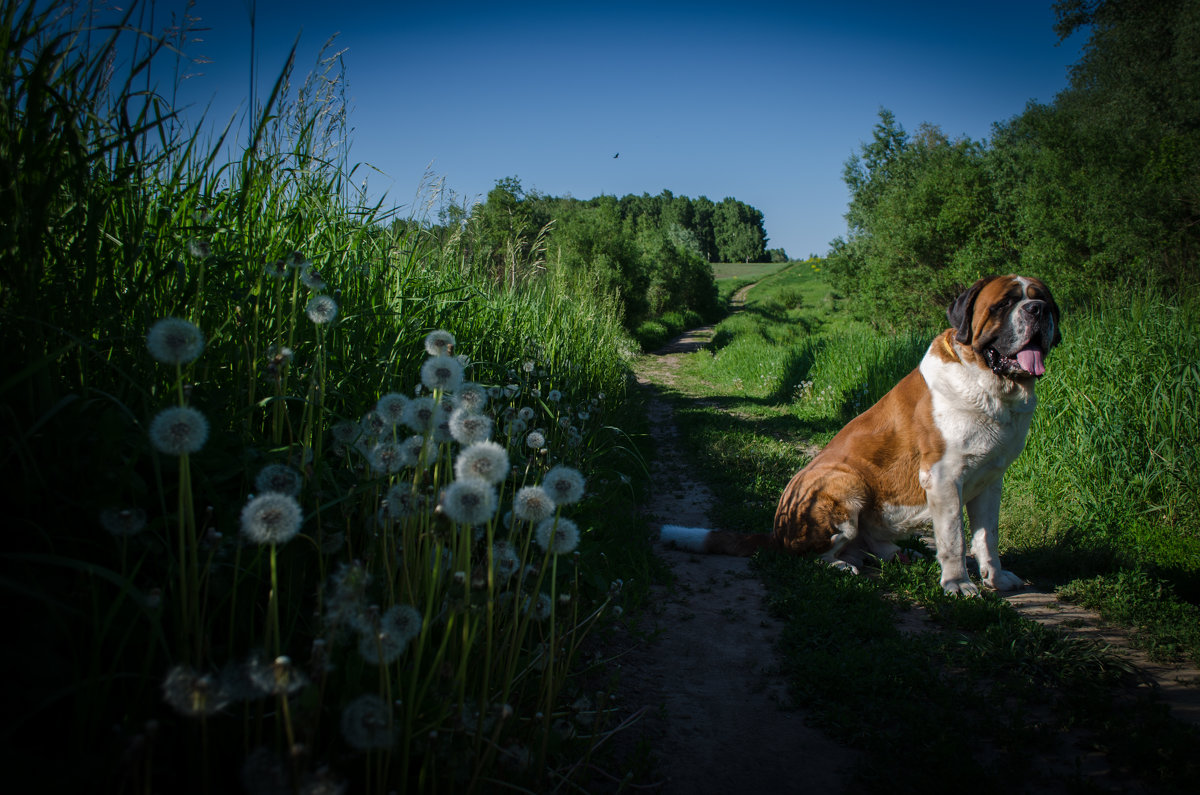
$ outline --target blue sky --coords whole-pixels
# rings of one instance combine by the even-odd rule
[[[954,137],[988,138],[992,124],[1020,113],[1029,100],[1048,102],[1067,85],[1068,69],[1080,56],[1081,35],[1057,46],[1050,0],[991,2],[709,2],[415,2],[257,0],[258,90],[270,88],[298,34],[296,78],[302,80],[330,35],[344,62],[352,140],[350,161],[372,166],[357,172],[372,194],[412,212],[424,173],[431,168],[460,199],[481,200],[500,178],[517,175],[526,189],[578,198],[669,190],[678,195],[738,198],[764,212],[770,247],[783,247],[794,257],[825,253],[832,238],[844,234],[847,193],[841,177],[844,162],[871,135],[880,107],[889,108],[908,131],[927,121]],[[244,119],[249,89],[250,0],[198,0],[190,11],[206,29],[186,49],[208,63],[193,64],[179,96],[193,118],[206,108],[212,120]],[[156,30],[185,5],[161,0],[154,7]]]

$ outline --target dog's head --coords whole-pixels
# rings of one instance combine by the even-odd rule
[[[955,331],[955,341],[972,348],[983,363],[999,376],[1016,379],[1040,377],[1045,371],[1044,360],[1050,349],[1061,342],[1059,327],[1059,309],[1046,285],[1036,278],[1008,275],[981,279],[960,295],[948,309],[947,316]]]

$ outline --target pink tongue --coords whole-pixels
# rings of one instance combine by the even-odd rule
[[[1036,376],[1040,376],[1044,374],[1045,370],[1043,353],[1039,348],[1031,346],[1021,350],[1017,354],[1017,360],[1022,369]]]

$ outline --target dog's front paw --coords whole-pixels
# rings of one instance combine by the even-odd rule
[[[977,586],[969,579],[965,578],[946,581],[942,582],[942,586],[946,595],[969,596],[978,596],[979,592]]]
[[[987,586],[998,591],[1008,591],[1017,590],[1024,587],[1025,583],[1020,577],[1009,571],[1000,569],[1001,570],[993,570],[985,576],[984,581]]]

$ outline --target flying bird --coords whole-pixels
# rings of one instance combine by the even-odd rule
[[[619,158],[619,152],[617,152],[617,153],[613,155],[613,159]]]

